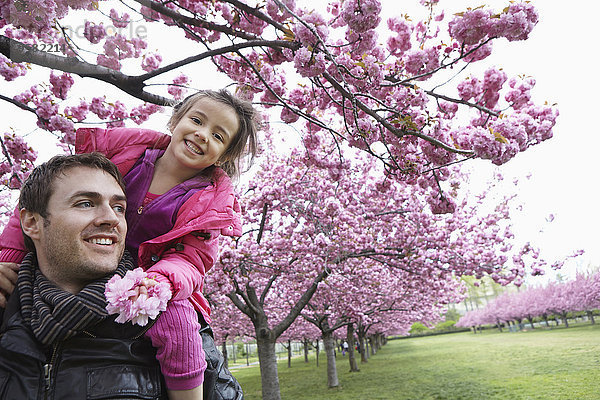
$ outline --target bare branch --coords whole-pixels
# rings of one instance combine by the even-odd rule
[[[160,105],[169,105],[172,101],[162,96],[149,93],[143,90],[145,85],[139,77],[129,76],[122,73],[103,66],[88,63],[72,57],[61,56],[48,52],[41,51],[0,34],[0,53],[17,63],[26,62],[53,69],[57,69],[64,72],[73,73],[82,77],[90,77],[108,83],[141,100]]]

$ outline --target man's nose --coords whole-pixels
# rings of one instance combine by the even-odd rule
[[[118,225],[121,221],[121,217],[113,207],[109,204],[105,204],[97,208],[97,213],[95,221],[96,225],[108,225],[112,227]]]

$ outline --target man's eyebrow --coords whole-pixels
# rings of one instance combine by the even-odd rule
[[[79,198],[83,198],[98,199],[102,197],[101,193],[92,191],[79,191],[71,195],[69,199],[74,200]],[[124,195],[113,195],[111,199],[113,200],[111,201],[126,201],[126,196]]]

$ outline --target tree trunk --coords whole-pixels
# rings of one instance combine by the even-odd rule
[[[258,355],[261,375],[262,393],[262,400],[281,400],[277,366],[277,360],[275,346],[275,339],[270,337],[270,334],[263,335],[257,334],[257,339]]]
[[[346,340],[348,344],[348,352],[350,367],[350,372],[358,372],[359,370],[356,360],[354,349],[355,348],[354,331],[354,324],[347,324],[347,335]]]
[[[533,329],[534,329],[533,321],[533,317],[528,317],[528,320],[530,324],[532,330]]]
[[[358,335],[358,344],[359,352],[361,356],[361,363],[366,363],[368,362],[367,355],[365,350],[365,346],[364,333],[359,325],[359,329],[357,333]]]
[[[543,317],[547,327],[550,327],[549,322],[547,317],[548,316],[544,314]]]
[[[232,339],[232,346],[233,358],[233,362],[236,363],[236,355],[237,351],[235,350],[237,350],[235,342],[236,341]]]
[[[371,355],[375,355],[377,351],[376,349],[375,342],[376,338],[373,336],[371,336],[368,340],[370,349],[370,353]]]
[[[308,363],[309,361],[308,359],[309,349],[308,345],[309,343],[308,339],[304,339],[303,341],[304,353],[304,357],[305,363]]]
[[[246,362],[248,367],[249,365],[249,354],[250,350],[249,348],[249,344],[250,343],[246,342]]]
[[[567,317],[565,313],[563,316],[562,314],[562,318],[566,328],[568,328],[569,327]]]
[[[228,360],[227,343],[225,339],[222,344],[222,352],[224,359],[224,364],[225,368],[228,368]]]
[[[587,311],[587,315],[591,322],[591,324],[595,324],[594,316],[592,311]]]
[[[316,367],[320,366],[319,365],[319,341],[317,338],[316,344],[316,348],[315,346],[316,352]]]
[[[327,333],[323,333],[323,341],[326,354],[327,358],[327,377],[328,387],[331,388],[339,386],[339,383],[336,365],[335,351],[334,344],[333,333],[329,331],[325,332]]]
[[[292,349],[291,341],[292,340],[288,340],[288,368],[291,368]]]
[[[497,326],[500,332],[502,332],[501,322],[497,319]]]

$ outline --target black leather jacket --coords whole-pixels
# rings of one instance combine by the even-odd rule
[[[0,399],[29,400],[41,399],[45,400],[112,399],[167,399],[166,388],[155,356],[156,352],[148,339],[144,338],[144,334],[148,327],[139,327],[128,324],[118,324],[110,320],[104,321],[86,332],[56,344],[50,348],[44,348],[36,340],[31,331],[24,323],[19,312],[18,295],[12,293],[3,320],[0,336]]]

